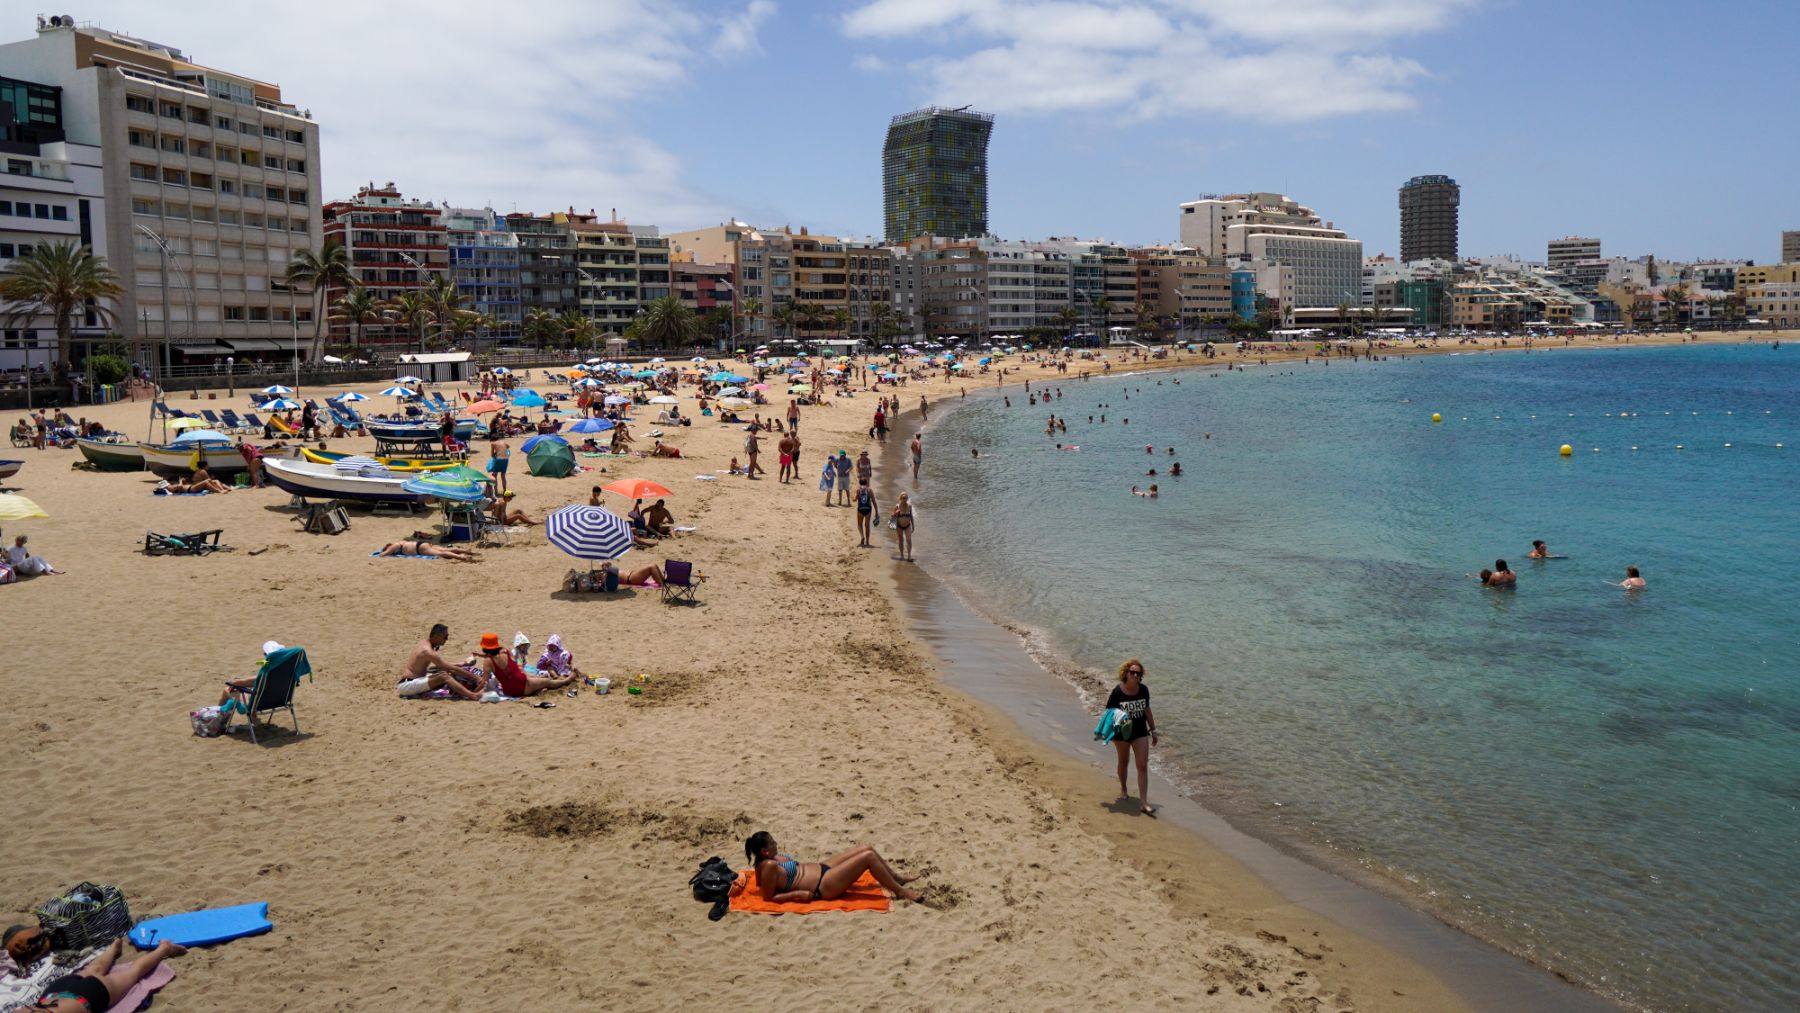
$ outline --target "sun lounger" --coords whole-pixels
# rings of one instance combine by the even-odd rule
[[[222,528],[197,533],[164,535],[153,531],[146,531],[144,550],[145,555],[205,555],[213,552],[230,550],[230,546],[221,544]]]
[[[227,428],[233,431],[242,431],[250,428],[247,423],[236,415],[235,411],[228,409],[221,409],[220,415]]]
[[[227,425],[211,409],[203,409],[200,413],[204,420],[215,428],[222,429]]]
[[[243,417],[244,425],[249,428],[259,431],[265,428],[265,425],[255,413],[247,411]]]
[[[303,647],[288,647],[274,652],[267,657],[258,672],[252,687],[247,690],[232,686],[226,708],[247,716],[253,742],[256,742],[257,715],[286,710],[293,722],[295,733],[299,731],[292,699],[300,678],[311,676],[312,672]]]

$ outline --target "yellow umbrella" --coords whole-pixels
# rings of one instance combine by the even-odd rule
[[[32,500],[17,494],[0,494],[0,520],[13,520],[31,518],[48,518],[48,514]]]
[[[190,417],[181,417],[169,420],[166,424],[168,428],[178,430],[193,428],[204,428],[213,425],[200,418]]]

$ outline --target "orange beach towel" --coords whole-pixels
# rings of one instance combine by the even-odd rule
[[[865,870],[842,897],[830,900],[819,900],[801,903],[773,903],[766,900],[753,884],[753,871],[748,869],[739,871],[737,883],[742,888],[730,898],[730,910],[735,911],[776,914],[806,914],[830,911],[889,911],[892,900],[869,872]]]

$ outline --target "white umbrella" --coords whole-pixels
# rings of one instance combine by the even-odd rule
[[[659,365],[665,363],[666,360],[662,357],[656,357],[648,361],[652,365]]]
[[[695,364],[703,364],[708,361],[706,357],[702,356],[695,356],[690,361]]]
[[[631,398],[616,394],[607,396],[604,403],[608,405],[627,405],[631,403]]]
[[[674,396],[666,395],[658,395],[650,399],[650,404],[659,404],[663,405],[678,404],[680,399]]]
[[[398,384],[419,383],[424,382],[422,378],[415,376],[408,375],[395,378],[394,382]]]

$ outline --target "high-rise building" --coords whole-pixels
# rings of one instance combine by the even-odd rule
[[[431,202],[405,198],[393,182],[381,186],[371,183],[359,189],[354,197],[330,202],[322,207],[323,236],[345,247],[357,283],[382,302],[393,301],[408,292],[421,292],[436,278],[449,276],[451,266],[446,225],[440,208]],[[396,320],[362,325],[360,332],[353,321],[328,318],[333,342],[343,345],[357,339],[365,343],[418,343],[419,336],[408,322]],[[346,292],[336,287],[326,292],[326,306]]]
[[[1275,192],[1229,195],[1213,195],[1182,204],[1179,227],[1180,242],[1229,266],[1279,264],[1292,268],[1293,302],[1282,301],[1296,309],[1361,305],[1362,244],[1320,217],[1311,209]],[[1258,272],[1259,287],[1265,277],[1278,278],[1284,287],[1289,281],[1279,272]],[[1270,298],[1282,298],[1282,293],[1263,289]]]
[[[521,308],[525,321],[529,324],[534,311],[558,319],[571,312],[584,313],[577,299],[577,266],[575,262],[575,242],[571,233],[569,216],[540,215],[528,212],[514,212],[504,216],[505,229],[518,238],[520,253],[520,280]],[[534,335],[534,340],[549,340],[549,335]]]
[[[1547,258],[1548,266],[1554,270],[1565,270],[1582,261],[1600,260],[1601,256],[1601,242],[1598,238],[1570,236],[1559,240],[1553,240],[1548,243]]]
[[[518,237],[506,230],[492,208],[452,208],[445,208],[445,221],[451,274],[458,292],[466,301],[466,307],[492,321],[490,337],[503,340],[513,339],[521,335],[520,251]]]
[[[958,239],[988,235],[988,192],[987,149],[994,117],[965,108],[955,109],[930,107],[891,118],[883,150],[884,231],[889,242],[902,243],[922,235]]]
[[[65,141],[98,149],[101,180],[109,215],[93,228],[96,252],[102,250],[126,289],[117,306],[116,328],[126,341],[161,349],[166,317],[174,359],[284,358],[311,335],[315,300],[285,284],[285,271],[296,253],[319,245],[319,145],[317,125],[274,85],[192,62],[177,48],[84,25],[60,15],[39,18],[36,37],[0,46],[0,65],[12,77],[59,88]],[[167,259],[168,301],[164,302],[159,256]]]
[[[66,141],[61,112],[61,89],[52,86],[0,77],[0,152],[4,152],[5,174],[0,175],[0,277],[4,277],[15,257],[28,255],[40,246],[75,244],[91,247],[98,256],[106,256],[104,188],[99,147]],[[55,347],[56,321],[44,313],[30,319],[12,318],[0,323],[0,370],[30,367],[47,371],[63,353]],[[73,360],[81,358],[87,345],[109,333],[101,310],[117,312],[115,300],[106,300],[100,305],[88,308],[74,328],[75,347],[66,351]]]
[[[1800,262],[1800,229],[1783,230],[1781,237],[1781,262],[1786,263]]]
[[[1406,262],[1424,259],[1457,260],[1460,186],[1447,175],[1419,175],[1411,178],[1399,188],[1399,205],[1401,225],[1400,260]]]

